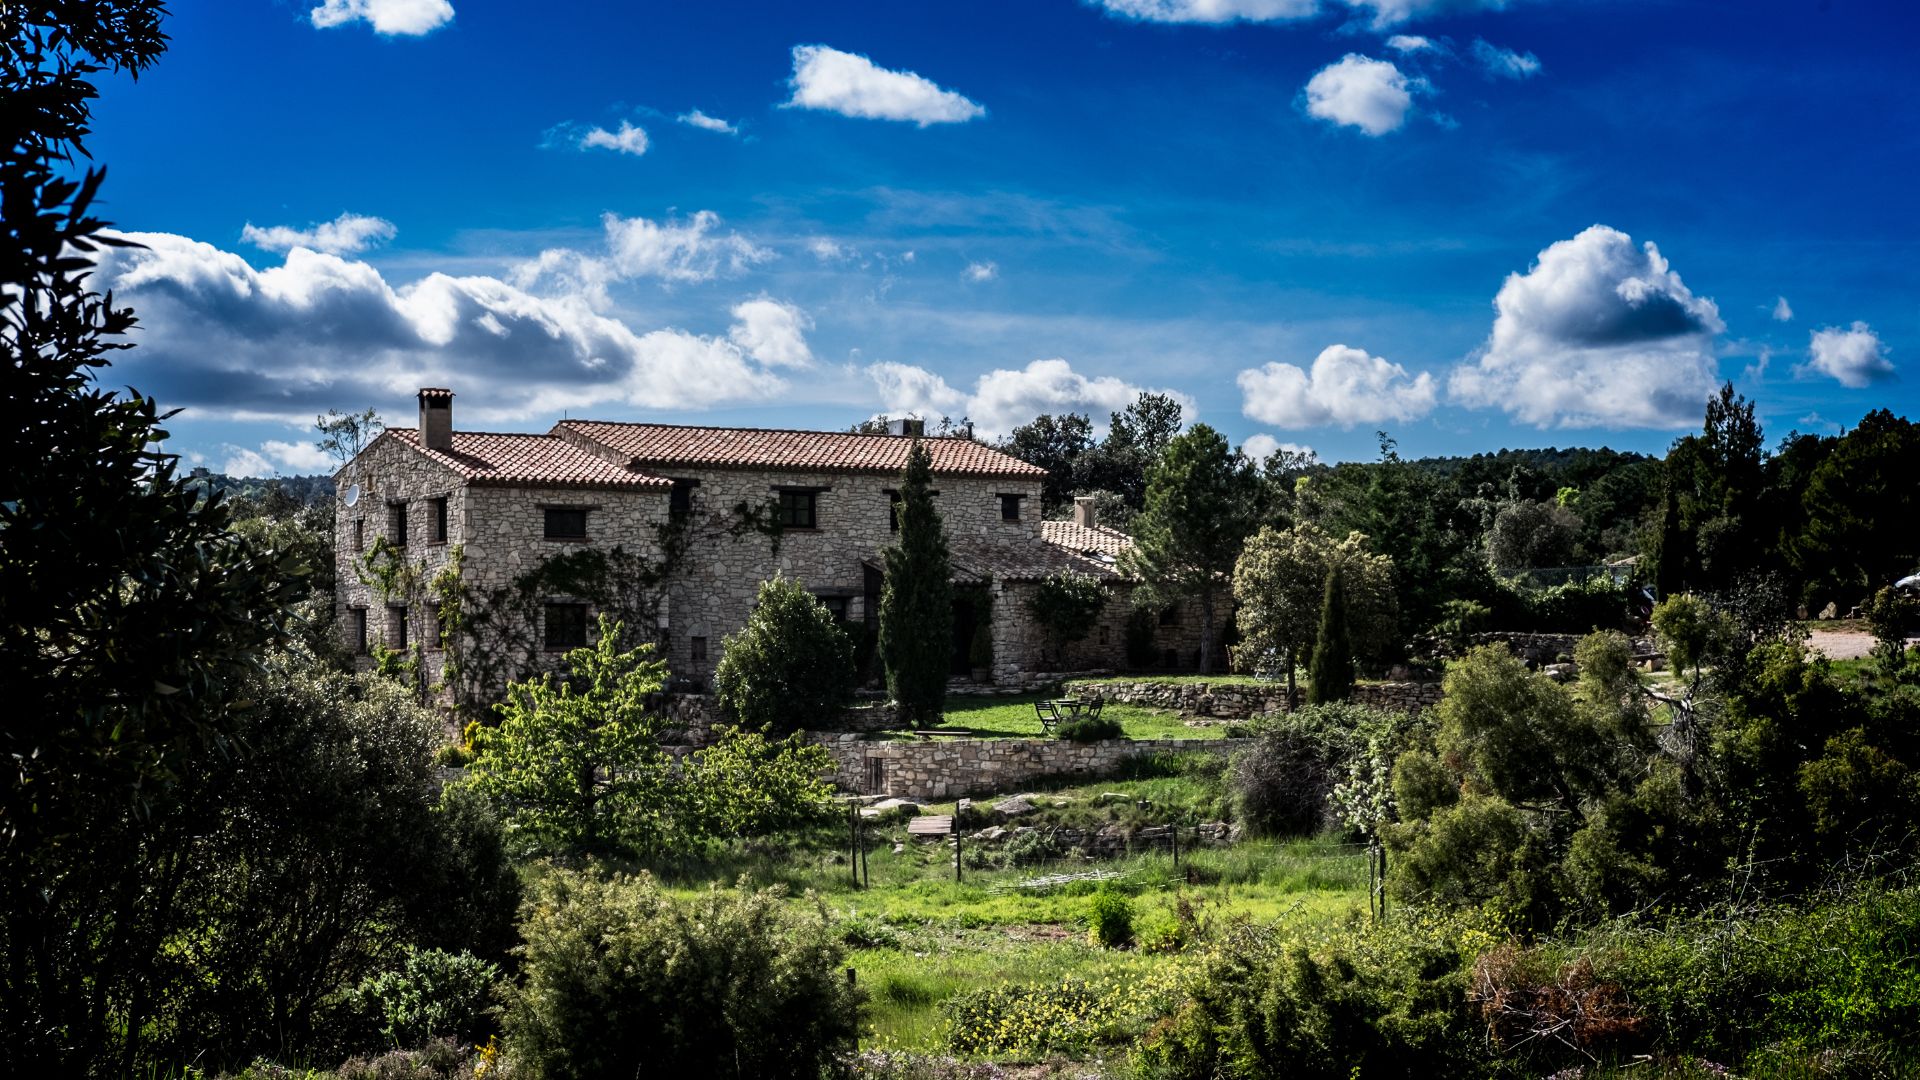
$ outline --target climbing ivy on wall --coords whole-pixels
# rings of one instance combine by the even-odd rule
[[[617,648],[625,652],[645,643],[659,643],[658,620],[670,579],[694,543],[761,537],[777,557],[782,531],[775,499],[758,505],[740,501],[724,512],[698,518],[690,514],[656,526],[656,558],[617,544],[610,548],[578,548],[550,555],[502,587],[477,589],[463,572],[464,550],[455,544],[439,571],[429,572],[425,559],[409,560],[403,550],[378,537],[356,567],[359,577],[382,602],[416,611],[429,604],[438,605],[439,625],[433,629],[444,649],[441,679],[429,683],[422,642],[412,639],[404,652],[375,642],[368,647],[379,671],[412,685],[423,702],[444,693],[458,712],[487,717],[509,684],[561,668],[563,654],[547,652],[541,630],[543,607],[555,596],[585,602],[621,627]]]

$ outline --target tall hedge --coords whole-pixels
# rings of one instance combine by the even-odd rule
[[[885,550],[885,585],[881,603],[879,651],[885,665],[888,689],[904,722],[911,724],[938,724],[942,715],[953,650],[952,592],[948,547],[942,520],[932,500],[931,454],[918,439],[910,450],[896,511],[899,516],[899,542]]]
[[[727,637],[715,678],[718,698],[744,728],[778,733],[831,727],[851,700],[856,675],[853,644],[823,604],[795,580],[779,576],[760,585],[756,606],[741,631]]]

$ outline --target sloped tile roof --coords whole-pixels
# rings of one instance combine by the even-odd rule
[[[1081,553],[1099,553],[1116,557],[1133,545],[1131,538],[1127,533],[1104,526],[1084,527],[1070,520],[1060,521],[1042,521],[1041,536],[1048,542]]]
[[[1060,572],[1071,572],[1094,577],[1103,581],[1122,581],[1122,576],[1111,561],[1086,555],[1036,538],[1028,537],[1017,540],[1009,538],[989,541],[973,539],[955,539],[950,541],[952,562],[981,576],[1016,582],[1039,581]]]
[[[555,432],[567,432],[605,447],[640,468],[681,467],[763,469],[830,472],[841,471],[897,474],[903,472],[912,440],[902,436],[814,431],[711,427],[568,420],[556,425]],[[927,437],[922,440],[931,454],[934,474],[1040,478],[1044,469],[968,439],[951,437]]]
[[[610,462],[549,434],[493,433],[455,430],[451,452],[422,447],[417,430],[409,428],[387,428],[386,434],[399,440],[430,459],[449,468],[471,484],[588,488],[670,489],[672,480]]]

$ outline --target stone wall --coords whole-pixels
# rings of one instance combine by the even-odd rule
[[[1092,779],[1113,773],[1129,758],[1169,752],[1227,753],[1244,746],[1242,740],[1118,739],[1084,744],[1055,739],[948,739],[872,742],[857,734],[819,733],[812,740],[826,748],[835,760],[835,784],[852,793],[920,799],[937,799],[1008,792],[1041,777],[1082,776]]]
[[[1019,685],[1033,682],[1041,672],[1133,669],[1126,652],[1126,627],[1132,608],[1132,585],[1121,580],[1107,583],[1108,598],[1094,627],[1084,639],[1066,646],[1064,663],[1056,663],[1042,631],[1026,612],[1026,605],[1038,584],[1031,582],[995,583],[994,620],[995,662],[993,672],[996,683]],[[1156,619],[1153,651],[1155,659],[1150,668],[1184,672],[1197,670],[1201,620],[1198,602],[1187,600],[1175,605],[1171,622],[1163,625]],[[1216,627],[1216,635],[1224,630],[1224,623]]]
[[[710,694],[668,693],[659,696],[658,704],[667,719],[671,739],[692,746],[703,746],[711,742],[713,729],[718,724],[726,722],[726,718],[716,698]],[[870,702],[853,707],[844,711],[832,734],[850,733],[863,734],[885,731],[895,728],[897,721],[895,710],[887,703]]]
[[[1181,683],[1144,680],[1135,682],[1066,683],[1063,690],[1068,695],[1177,711],[1195,716],[1225,719],[1244,719],[1289,709],[1285,684]],[[1357,684],[1352,699],[1356,703],[1391,709],[1416,710],[1436,705],[1442,697],[1440,683],[1393,682]]]

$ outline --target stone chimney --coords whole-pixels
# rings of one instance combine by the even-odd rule
[[[908,417],[889,419],[887,426],[890,434],[895,436],[912,437],[923,437],[925,432],[925,421],[921,419]]]
[[[451,451],[453,443],[451,401],[454,393],[448,388],[421,388],[418,393],[419,409],[419,431],[422,444],[427,449]]]
[[[1073,521],[1075,525],[1086,528],[1096,528],[1096,520],[1095,499],[1091,496],[1076,496],[1074,500],[1073,515]]]

